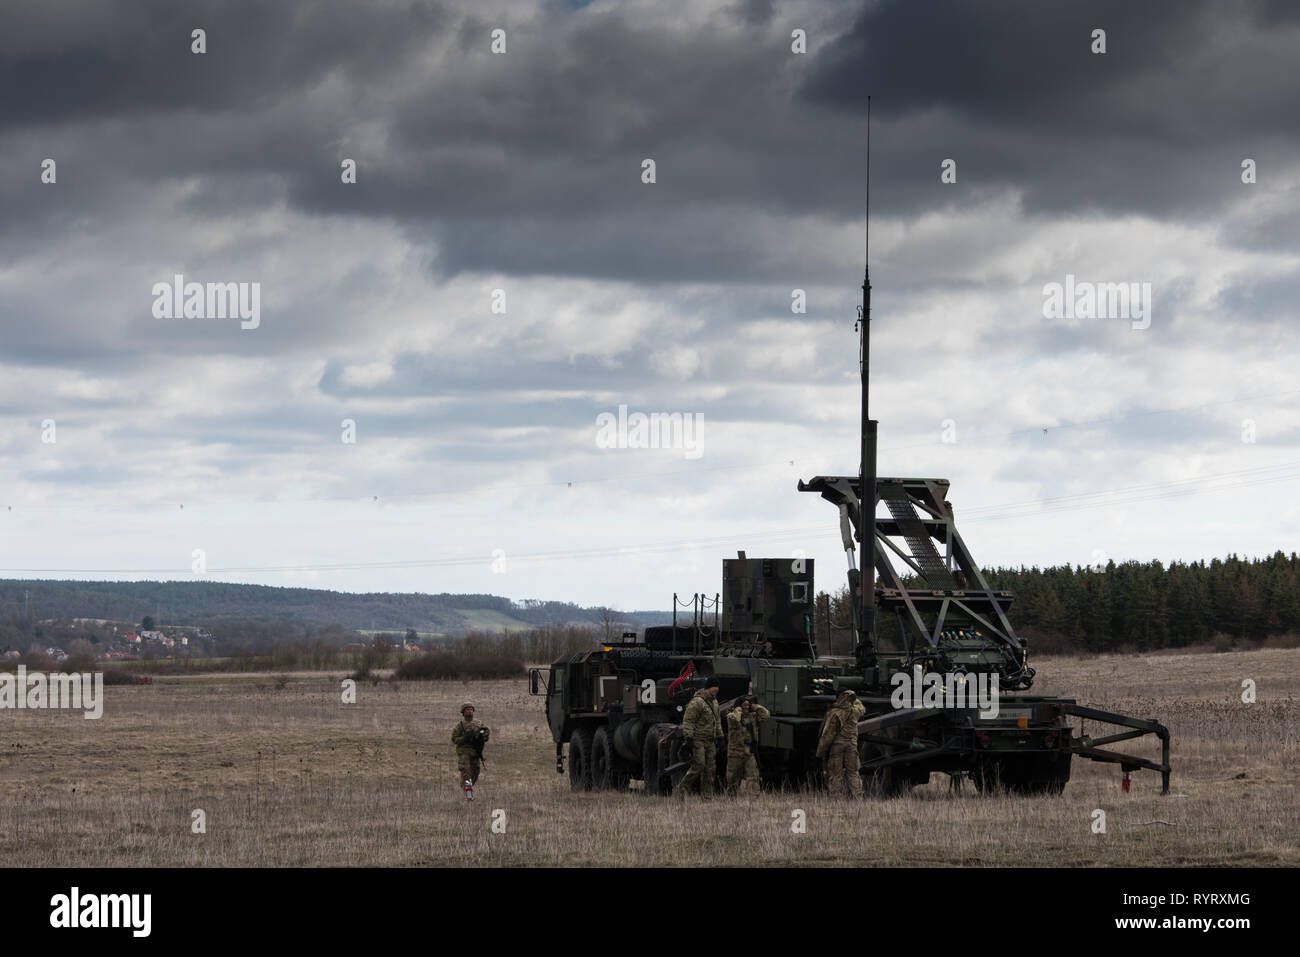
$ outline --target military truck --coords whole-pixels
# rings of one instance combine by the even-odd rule
[[[1120,764],[1125,776],[1141,767],[1161,772],[1164,794],[1169,787],[1169,733],[1159,722],[1081,707],[1072,699],[1027,695],[1035,674],[1008,618],[1014,596],[990,588],[955,527],[946,480],[878,478],[878,500],[888,503],[889,516],[876,519],[875,641],[859,640],[852,660],[820,657],[813,636],[814,559],[778,558],[723,560],[722,591],[712,599],[693,595],[691,618],[588,651],[572,654],[530,674],[530,691],[546,695],[546,717],[555,742],[556,770],[563,773],[565,744],[572,790],[623,790],[639,779],[649,794],[667,795],[678,785],[688,766],[679,726],[684,707],[709,676],[719,678],[719,703],[725,708],[749,692],[772,714],[760,727],[757,759],[764,788],[822,787],[825,783],[816,750],[825,715],[841,689],[853,689],[868,710],[858,729],[860,768],[866,794],[892,796],[929,781],[933,772],[947,773],[955,786],[968,778],[980,790],[1059,794],[1068,782],[1073,755]],[[856,477],[818,477],[799,485],[841,506],[847,554],[853,555],[851,494],[856,495]],[[1103,745],[1154,734],[1163,746],[1161,761],[1108,750]],[[1119,732],[1090,738],[1070,718],[1120,726]],[[849,587],[860,590],[863,578],[850,561]],[[727,751],[718,749],[717,783],[721,784]]]
[[[815,561],[807,559],[748,558],[741,552],[738,558],[723,561],[722,592],[711,599],[699,593],[691,597],[692,618],[665,626],[647,627],[640,641],[632,634],[594,650],[565,656],[546,669],[532,669],[530,692],[545,695],[547,721],[556,744],[556,770],[564,771],[563,748],[568,745],[568,773],[573,790],[619,790],[640,779],[651,794],[668,794],[685,774],[686,762],[681,750],[680,721],[686,704],[710,676],[719,678],[719,702],[725,709],[752,689],[773,719],[761,726],[767,746],[759,749],[764,780],[771,786],[806,776],[832,682],[843,667],[818,664],[812,639]],[[719,750],[719,780],[725,765],[725,748]]]
[[[546,715],[556,746],[556,771],[563,771],[563,748],[568,743],[570,784],[576,790],[617,790],[640,778],[650,793],[667,794],[686,771],[679,725],[686,702],[708,676],[718,677],[723,706],[750,690],[773,716],[760,726],[758,760],[765,787],[823,786],[816,747],[824,717],[840,690],[853,689],[868,710],[857,731],[861,772],[867,793],[889,795],[929,781],[932,772],[948,773],[956,786],[969,777],[978,788],[1056,794],[1065,789],[1074,756],[1120,765],[1126,790],[1132,770],[1147,769],[1161,773],[1163,793],[1169,793],[1170,735],[1160,722],[1082,707],[1072,699],[1028,695],[1035,673],[1008,617],[1014,596],[991,588],[957,530],[946,478],[880,478],[876,466],[878,423],[869,417],[870,285],[869,256],[855,331],[860,335],[860,467],[857,476],[819,476],[797,483],[800,491],[819,494],[837,508],[853,614],[854,656],[847,662],[819,658],[812,638],[813,562],[800,559],[725,559],[721,593],[711,600],[695,594],[691,621],[679,626],[675,595],[673,625],[646,629],[643,637],[568,656],[530,674],[531,692],[546,695]],[[1161,744],[1160,761],[1109,750],[1104,746],[1153,734]],[[1088,735],[1086,722],[1120,729]],[[719,775],[726,761],[719,749]]]

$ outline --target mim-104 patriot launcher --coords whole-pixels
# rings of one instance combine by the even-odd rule
[[[818,476],[797,485],[800,491],[817,493],[836,507],[848,569],[855,647],[852,659],[819,658],[813,639],[813,560],[792,558],[724,559],[721,593],[691,599],[691,618],[675,623],[561,659],[530,673],[530,692],[545,695],[546,717],[555,742],[556,769],[563,774],[566,743],[570,784],[574,790],[619,790],[640,779],[651,794],[667,794],[680,782],[688,765],[679,726],[686,703],[708,678],[717,676],[722,707],[749,692],[772,714],[760,727],[757,757],[762,784],[767,788],[825,786],[816,747],[827,712],[841,690],[852,689],[868,711],[858,727],[860,770],[867,794],[891,795],[928,782],[933,771],[949,774],[954,785],[969,777],[979,789],[1054,794],[1064,790],[1074,756],[1120,765],[1126,791],[1133,770],[1159,771],[1164,794],[1170,787],[1170,734],[1158,721],[1086,708],[1072,699],[1030,695],[1033,678],[1026,642],[1016,635],[1008,616],[1014,596],[991,587],[956,528],[946,479],[879,477],[876,468],[877,422],[869,417],[870,278],[868,261],[856,330],[860,337],[861,416],[860,472],[849,476]],[[1159,762],[1106,747],[1148,734],[1160,740]],[[718,748],[718,779],[725,768],[725,748]]]

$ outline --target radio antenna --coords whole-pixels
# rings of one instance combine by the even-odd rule
[[[859,642],[857,653],[860,665],[874,664],[875,576],[874,560],[876,493],[876,422],[869,417],[870,304],[869,253],[870,166],[870,118],[871,98],[869,94],[867,98],[866,203],[866,237],[864,241],[865,265],[860,323],[861,425],[861,448],[859,494],[859,521],[858,526],[860,549],[859,576]]]

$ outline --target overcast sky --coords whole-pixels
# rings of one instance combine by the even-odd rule
[[[880,420],[880,473],[947,477],[964,539],[985,566],[1262,555],[1300,544],[1300,383],[1295,315],[1300,297],[1300,5],[1284,2],[832,2],[765,0],[232,2],[5,0],[0,30],[0,577],[189,578],[199,549],[211,580],[371,591],[470,591],[636,608],[668,608],[672,593],[717,592],[722,557],[809,554],[823,589],[844,582],[834,509],[795,488],[798,478],[857,472],[856,314],[862,276],[866,93],[872,93],[872,415]],[[154,285],[186,281],[260,284],[257,328],[235,319],[159,318]],[[602,448],[596,419],[620,409],[703,416],[695,449]],[[1045,318],[1045,286],[1133,282],[1150,289],[1146,318]]]

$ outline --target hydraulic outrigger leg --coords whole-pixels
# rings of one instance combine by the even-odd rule
[[[1127,772],[1141,768],[1160,771],[1162,779],[1162,796],[1169,793],[1170,771],[1170,734],[1167,728],[1156,721],[1107,712],[1069,702],[1064,704],[1064,713],[1082,718],[1126,727],[1134,729],[1098,738],[1082,736],[1072,744],[1071,749],[1075,754],[1092,760],[1120,764],[1123,771]],[[1162,745],[1162,755],[1160,764],[1144,759],[1116,752],[1101,750],[1102,746],[1124,740],[1140,737],[1147,734],[1156,734]]]

